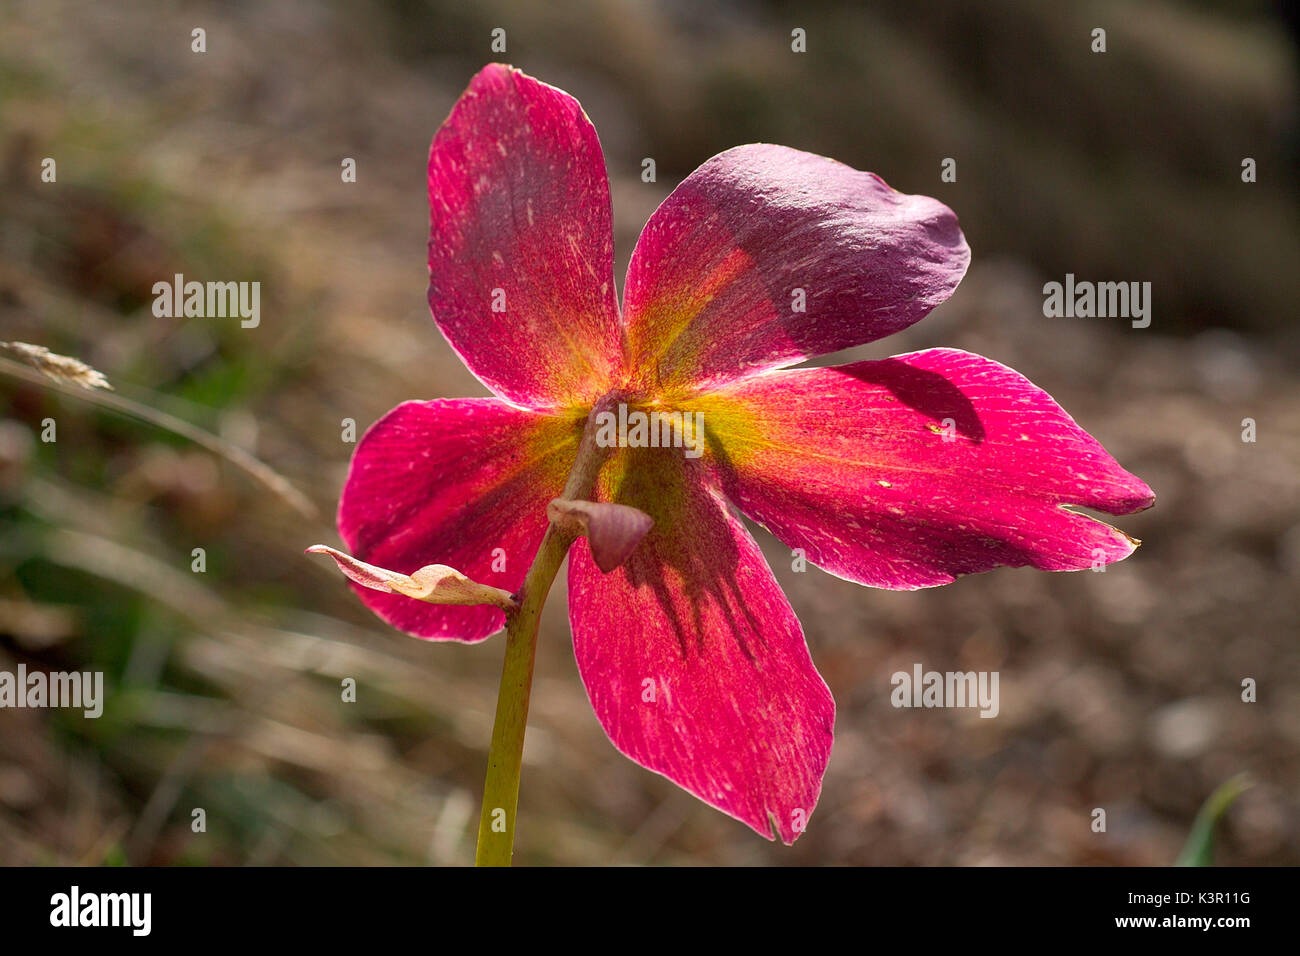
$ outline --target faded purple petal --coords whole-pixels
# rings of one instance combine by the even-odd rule
[[[608,573],[623,564],[653,524],[653,520],[645,513],[634,507],[606,502],[557,499],[548,504],[548,514],[554,522],[572,522],[586,538],[595,562],[602,572]]]
[[[965,272],[971,254],[952,211],[934,199],[895,192],[877,176],[816,155],[776,145],[747,145],[714,156],[683,181],[651,217],[633,253],[623,300],[635,385],[647,389],[657,386],[706,386],[878,339],[911,325],[951,295]]]

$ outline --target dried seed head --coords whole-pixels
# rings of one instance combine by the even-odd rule
[[[19,342],[0,342],[0,350],[26,365],[57,381],[73,384],[89,389],[99,388],[112,390],[112,386],[101,372],[75,358],[54,353],[42,346]]]

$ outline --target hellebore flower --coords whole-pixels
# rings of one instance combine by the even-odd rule
[[[953,293],[971,256],[953,211],[932,198],[897,193],[877,176],[816,155],[774,145],[742,145],[715,156],[686,178],[650,218],[632,254],[621,309],[615,293],[610,189],[596,130],[573,97],[511,68],[493,64],[476,75],[433,140],[428,163],[430,307],[441,332],[495,398],[404,402],[375,424],[358,445],[338,509],[339,532],[356,559],[333,552],[366,605],[397,629],[431,640],[481,641],[506,623],[553,518],[570,530],[549,561],[556,568],[571,539],[567,595],[577,666],[598,720],[618,750],[767,837],[794,842],[817,802],[832,743],[835,704],[809,653],[801,627],[739,512],[833,575],[874,587],[915,590],[1002,565],[1077,571],[1131,555],[1138,542],[1069,505],[1122,515],[1148,507],[1154,497],[1043,391],[1011,369],[968,352],[934,349],[836,367],[787,369],[800,361],[885,337],[913,324]],[[612,447],[586,459],[578,486],[569,475],[597,416],[637,413],[674,424],[677,446]],[[431,603],[437,587],[451,587],[458,602],[475,583],[487,589],[479,603]],[[405,577],[436,560],[457,569],[468,585],[441,569]]]

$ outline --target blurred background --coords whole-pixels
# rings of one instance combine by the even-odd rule
[[[794,848],[774,845],[617,754],[597,724],[575,672],[561,577],[546,609],[526,752],[516,862],[531,864],[1166,864],[1174,860],[1205,797],[1239,771],[1256,781],[1221,823],[1216,861],[1235,865],[1300,863],[1300,587],[1300,356],[1295,329],[1300,242],[1295,9],[1261,0],[1047,4],[1026,0],[879,0],[870,4],[613,0],[580,2],[118,3],[0,0],[0,340],[38,343],[102,369],[124,403],[203,428],[222,454],[79,393],[0,373],[0,669],[103,670],[109,695],[99,721],[66,710],[0,710],[0,864],[458,864],[470,862],[503,643],[429,645],[393,632],[362,608],[330,563],[301,554],[306,544],[339,542],[331,520],[353,446],[340,439],[344,418],[362,430],[402,399],[485,394],[438,334],[427,312],[425,161],[431,136],[474,71],[502,59],[578,96],[601,134],[613,183],[619,280],[641,225],[678,180],[715,152],[746,141],[782,142],[880,173],[895,189],[938,196],[958,213],[975,258],[955,297],[910,331],[834,361],[947,345],[976,351],[1016,368],[1046,389],[1159,497],[1154,510],[1113,521],[1145,544],[1105,574],[1001,570],[919,593],[878,592],[791,567],[787,550],[757,531],[839,705],[837,736],[819,807]],[[889,675],[917,662],[932,670],[1000,670],[1001,714],[891,708]],[[172,277],[262,282],[261,324],[153,316],[151,286]],[[1042,284],[1078,278],[1153,283],[1153,323],[1042,316]],[[229,461],[251,452],[306,495],[297,506]],[[340,680],[357,681],[357,703],[341,705]],[[1242,679],[1258,681],[1258,702],[1241,702]],[[41,182],[43,158],[57,160],[57,183]],[[494,27],[506,29],[507,53],[490,51]],[[957,182],[940,181],[943,159],[957,159]],[[792,29],[806,30],[807,53],[791,52]],[[340,181],[343,158],[356,159],[356,183]],[[1107,833],[1090,830],[1095,807],[1107,810]],[[656,160],[657,182],[640,181],[644,157]],[[207,53],[191,52],[193,28],[205,29]],[[1091,52],[1094,27],[1106,29],[1106,53]],[[57,442],[40,441],[44,419],[57,421]],[[192,809],[206,810],[206,833],[191,830]],[[1256,160],[1257,182],[1242,182],[1243,159]],[[196,547],[206,549],[206,573],[190,570]]]

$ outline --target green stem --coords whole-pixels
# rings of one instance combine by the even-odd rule
[[[505,658],[500,682],[481,811],[476,856],[476,866],[510,866],[512,857],[522,757],[540,617],[550,587],[575,536],[551,524],[547,530],[518,595],[518,609],[507,613]],[[595,443],[595,415],[607,405],[603,401],[589,416],[574,465],[561,497],[568,499],[590,498],[598,472],[610,452]]]

